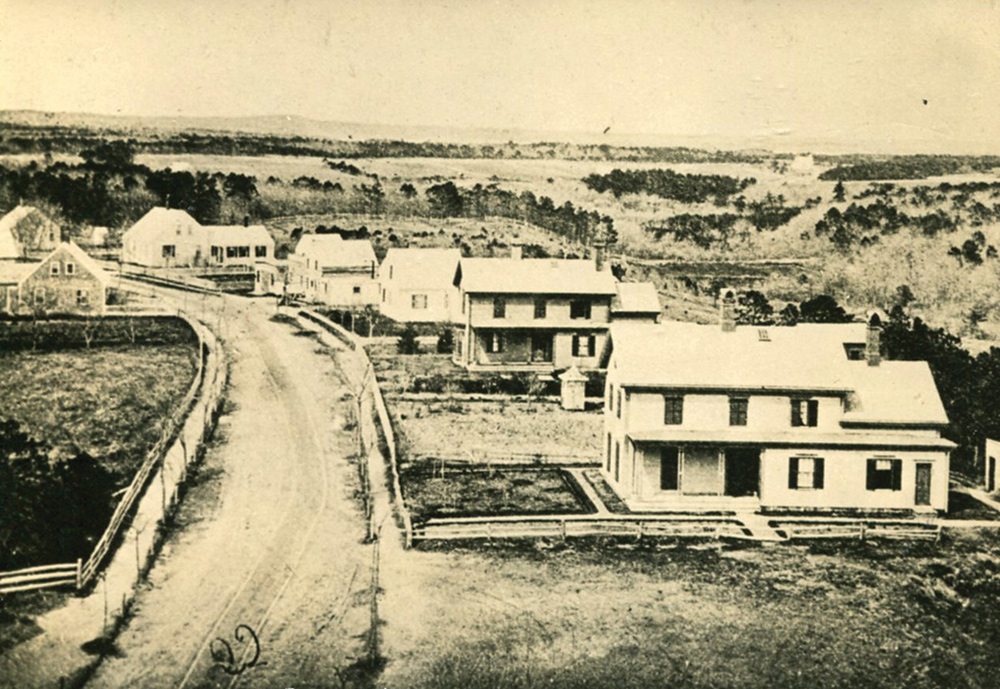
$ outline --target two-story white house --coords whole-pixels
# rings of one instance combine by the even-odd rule
[[[263,225],[256,225],[202,226],[184,210],[154,207],[123,234],[122,262],[151,267],[211,267],[250,270],[258,260],[274,258],[274,240]]]
[[[360,307],[377,304],[379,292],[377,268],[378,264],[372,245],[369,240],[345,240],[338,234],[306,234],[301,237],[292,254],[288,257],[287,280],[287,292],[306,300],[341,307]]]
[[[516,248],[511,258],[461,258],[453,280],[461,297],[454,362],[468,368],[523,368],[551,370],[576,366],[581,369],[598,368],[609,328],[611,303],[616,291],[614,278],[601,259],[523,259]]]
[[[949,422],[926,361],[883,361],[880,355],[878,315],[867,324],[800,324],[792,327],[734,326],[732,300],[720,327],[674,322],[659,324],[620,324],[612,327],[612,350],[607,373],[602,475],[632,509],[658,511],[718,509],[760,510],[765,512],[842,510],[866,513],[947,510],[950,450],[956,445],[940,435]]]
[[[455,320],[460,310],[460,297],[458,288],[454,285],[454,278],[461,255],[459,249],[427,248],[390,248],[379,267],[379,310],[385,315],[399,322],[437,322],[448,323]]]

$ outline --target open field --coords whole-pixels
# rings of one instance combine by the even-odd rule
[[[485,455],[548,455],[571,456],[598,461],[601,453],[600,435],[602,427],[601,412],[574,412],[562,410],[555,402],[459,401],[407,401],[389,399],[388,403],[394,418],[402,456],[481,458]]]
[[[163,422],[190,386],[196,367],[196,349],[193,343],[156,346],[118,346],[39,353],[27,351],[0,354],[0,378],[8,383],[0,387],[0,404],[6,417],[16,420],[31,434],[55,446],[74,446],[90,454],[115,474],[118,483],[124,485],[160,435]]]
[[[404,499],[416,523],[429,518],[537,514],[561,514],[584,513],[591,511],[590,506],[570,477],[564,471],[554,468],[520,469],[510,468],[472,469],[441,466],[429,460],[404,466],[401,476]]]
[[[442,546],[439,552],[421,549],[407,555],[405,595],[408,615],[383,630],[389,664],[379,683],[388,687],[521,687],[642,687],[782,689],[994,687],[995,640],[1000,629],[995,572],[1000,565],[1000,537],[991,531],[950,536],[941,544],[832,544],[741,549],[611,544],[592,541],[468,547]]]

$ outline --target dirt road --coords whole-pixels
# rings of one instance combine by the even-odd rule
[[[371,549],[362,543],[364,523],[353,498],[358,480],[352,456],[356,449],[348,422],[352,402],[331,357],[314,340],[286,324],[272,321],[274,301],[215,297],[188,301],[221,316],[218,321],[232,360],[227,408],[197,480],[181,505],[179,527],[167,542],[136,602],[135,614],[116,642],[122,655],[105,659],[87,687],[128,687],[335,686],[362,652],[362,637],[368,626],[367,590]],[[226,673],[253,658],[253,644],[245,630],[237,637],[234,630],[241,624],[249,625],[261,640],[258,664],[236,675]],[[233,650],[230,659],[220,638]]]

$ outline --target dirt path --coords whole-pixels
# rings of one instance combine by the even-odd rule
[[[201,479],[181,504],[182,528],[170,539],[137,599],[135,615],[117,641],[123,656],[106,659],[87,687],[184,687],[332,685],[362,652],[359,637],[367,628],[366,590],[371,547],[362,544],[364,526],[352,497],[358,476],[348,458],[355,449],[344,419],[350,402],[332,359],[316,351],[319,346],[312,338],[299,336],[288,325],[270,321],[274,302],[226,297],[223,333],[232,357],[228,412],[220,421],[219,439],[206,455]],[[250,645],[233,637],[236,626],[246,623],[259,635],[261,652],[258,664],[239,675],[228,675],[212,657],[221,637],[232,647],[236,664],[251,657]],[[223,308],[218,298],[206,308]]]

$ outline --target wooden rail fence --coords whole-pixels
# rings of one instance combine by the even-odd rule
[[[778,522],[774,529],[790,540],[820,539],[893,540],[917,540],[940,541],[941,525],[917,522],[909,523],[870,523],[866,522],[810,523],[806,522],[796,523]]]
[[[429,522],[414,527],[413,541],[440,540],[522,538],[565,538],[595,536],[620,537],[641,539],[645,537],[721,539],[726,538],[745,540],[752,538],[748,530],[734,520],[709,521],[705,519],[692,520],[596,519],[526,519],[514,521],[451,522]]]
[[[0,573],[0,594],[7,594],[22,591],[67,587],[79,588],[81,561],[77,559],[76,563],[57,564],[32,567]]]
[[[104,531],[87,558],[73,563],[42,566],[4,572],[0,572],[0,594],[26,590],[72,586],[79,590],[85,589],[99,576],[101,569],[114,551],[135,511],[137,505],[148,492],[152,476],[160,469],[162,513],[165,514],[176,492],[176,485],[171,485],[169,492],[163,477],[164,462],[175,443],[179,443],[185,467],[197,450],[196,446],[204,437],[214,420],[213,414],[219,403],[225,384],[225,368],[221,360],[218,344],[204,327],[185,317],[198,335],[198,353],[196,375],[180,404],[165,423],[160,438],[149,452],[120,498]],[[211,380],[206,377],[206,359],[209,355],[217,358],[217,364],[211,368]],[[200,419],[192,419],[192,411],[200,398],[202,407]],[[198,427],[193,441],[188,441],[188,422]],[[212,337],[212,347],[207,346],[205,335]],[[180,473],[182,477],[186,474],[183,468]]]

